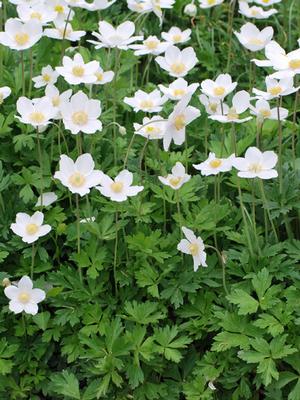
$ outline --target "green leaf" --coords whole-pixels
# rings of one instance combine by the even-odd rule
[[[222,352],[234,347],[238,347],[241,349],[247,349],[250,347],[249,338],[248,336],[242,334],[227,332],[221,332],[215,336],[214,339],[215,341],[212,347],[212,351]]]
[[[257,300],[256,300],[246,292],[244,290],[240,289],[235,289],[232,294],[228,295],[227,298],[230,302],[237,305],[239,309],[238,314],[242,315],[251,314],[255,313],[257,311],[259,304]]]
[[[259,319],[255,321],[254,320],[254,325],[260,328],[265,329],[274,337],[284,332],[284,328],[280,322],[273,316],[268,314],[261,314]]]
[[[74,399],[78,399],[80,400],[79,383],[76,377],[73,373],[69,372],[65,370],[60,373],[54,374],[50,377],[51,381],[51,391],[52,391],[57,394],[65,396],[68,398]]]

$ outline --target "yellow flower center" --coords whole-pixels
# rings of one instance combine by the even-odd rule
[[[112,191],[116,193],[120,193],[123,189],[123,185],[124,186],[122,182],[115,182],[110,185],[112,186],[110,186]]]
[[[253,165],[252,163],[249,167],[249,171],[254,173],[258,173],[262,171],[263,168],[262,168],[261,164],[255,163]]]
[[[31,19],[35,19],[42,20],[42,15],[38,12],[32,12],[30,16]]]
[[[269,109],[261,109],[260,111],[259,109],[259,114],[265,118],[266,118],[270,117],[271,113]]]
[[[295,60],[291,60],[289,63],[289,67],[293,69],[299,69],[300,67],[300,59],[293,59]]]
[[[41,124],[45,119],[45,117],[43,113],[36,111],[30,114],[30,118],[31,122],[38,124]]]
[[[270,0],[262,0],[263,3],[268,4]]]
[[[67,38],[68,36],[72,31],[72,29],[68,28],[67,29],[63,28],[58,28],[59,35],[63,38]]]
[[[78,188],[83,186],[85,184],[86,180],[86,179],[81,173],[77,172],[75,172],[75,173],[71,175],[69,179],[69,183],[73,186]]]
[[[249,44],[256,45],[263,45],[264,43],[261,39],[255,38],[251,38],[248,42]]]
[[[145,41],[144,43],[149,50],[154,50],[158,47],[159,41],[153,40],[148,40],[150,41]]]
[[[54,10],[59,13],[63,13],[64,11],[64,7],[61,5],[59,4],[55,6]]]
[[[15,40],[18,45],[22,46],[28,43],[29,39],[29,35],[26,33],[22,32],[15,34]]]
[[[18,300],[22,303],[24,304],[28,303],[30,299],[30,295],[29,294],[25,292],[21,292],[18,296]]]
[[[259,12],[255,9],[251,9],[251,14],[252,16],[256,16],[258,13]]]
[[[175,128],[179,131],[180,130],[184,128],[186,124],[185,121],[185,117],[182,113],[181,115],[176,116],[174,123]]]
[[[182,35],[180,34],[174,34],[172,38],[174,43],[177,43],[181,41],[182,39]]]
[[[186,70],[186,66],[181,62],[176,62],[178,63],[173,63],[170,68],[173,73],[177,74],[181,74]]]
[[[222,164],[222,160],[218,159],[213,159],[215,160],[210,161],[209,165],[213,168],[217,168]]]
[[[97,79],[97,81],[102,81],[103,79],[103,74],[100,72],[96,72],[95,75]]]
[[[216,0],[207,0],[208,5],[214,5],[216,2]]]
[[[215,87],[213,91],[214,95],[219,96],[220,96],[224,95],[225,91],[225,88],[221,86],[217,86],[219,87]]]
[[[42,76],[44,81],[47,82],[49,82],[51,80],[51,76],[49,74],[45,74]]]
[[[217,110],[217,105],[218,107],[217,103],[210,103],[209,107],[211,111],[215,113]]]
[[[4,97],[2,93],[0,93],[0,104],[2,104],[4,99]]]
[[[33,223],[31,223],[26,226],[26,233],[30,235],[33,235],[37,233],[39,229],[38,225]]]
[[[154,105],[152,100],[142,100],[140,103],[140,108],[149,109],[151,109]]]
[[[182,181],[182,177],[173,177],[169,179],[170,184],[173,186],[178,186],[181,181]]]
[[[271,95],[275,96],[279,95],[282,91],[282,87],[280,86],[275,86],[270,88],[269,87],[268,91]]]
[[[84,125],[88,122],[88,114],[86,112],[82,111],[78,111],[74,113],[73,112],[72,119],[73,123],[77,125],[83,126]]]
[[[189,249],[191,253],[192,256],[196,256],[198,253],[199,249],[197,244],[195,243],[189,245]]]
[[[54,107],[58,107],[60,103],[60,97],[58,96],[54,96],[52,99],[52,104]]]
[[[239,115],[237,113],[235,108],[230,108],[227,115],[227,119],[232,120],[234,120],[239,119]]]
[[[77,77],[81,77],[83,76],[85,71],[84,68],[85,67],[79,66],[74,66],[72,70],[73,75]]]
[[[174,89],[173,94],[175,96],[182,96],[187,92],[183,89]]]

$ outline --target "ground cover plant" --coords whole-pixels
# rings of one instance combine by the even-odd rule
[[[193,400],[205,399],[236,400],[241,399],[300,400],[300,276],[299,271],[300,249],[300,147],[299,143],[300,5],[298,0],[201,0],[190,3],[186,0],[5,0],[1,2],[0,63],[0,223],[1,301],[0,322],[0,398],[12,400],[28,399]]]

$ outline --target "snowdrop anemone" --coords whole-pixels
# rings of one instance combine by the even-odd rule
[[[58,199],[57,195],[53,192],[47,192],[45,193],[44,193],[40,196],[39,196],[35,205],[35,207],[39,207],[43,206],[46,207],[54,203]]]
[[[107,0],[95,0],[91,3],[86,3],[85,1],[85,6],[81,5],[81,7],[86,9],[90,11],[98,11],[106,9],[116,2],[116,0],[109,1]]]
[[[249,18],[260,19],[264,19],[268,18],[272,15],[276,14],[278,12],[277,10],[272,8],[273,9],[266,10],[268,11],[263,10],[263,8],[255,6],[250,7],[247,2],[243,1],[239,1],[239,13]]]
[[[88,134],[92,134],[96,132],[102,130],[102,123],[98,119],[101,114],[101,103],[99,100],[89,99],[87,95],[81,91],[80,91],[71,97],[69,101],[61,104],[60,109],[63,121],[65,128],[70,130],[72,134],[76,135],[81,132]]]
[[[163,69],[168,72],[170,76],[177,77],[182,77],[186,76],[191,69],[195,66],[198,61],[194,50],[191,46],[182,50],[174,46],[169,46],[166,50],[165,55],[156,57],[155,60],[159,65]]]
[[[162,32],[161,35],[164,40],[170,44],[177,45],[189,41],[191,37],[191,29],[187,29],[183,31],[181,31],[181,29],[177,27],[171,27],[169,31],[167,32]]]
[[[182,226],[182,231],[186,238],[181,240],[177,247],[178,250],[186,254],[192,255],[193,259],[194,267],[194,271],[196,272],[200,266],[207,267],[206,260],[205,246],[201,237],[197,237],[192,230]]]
[[[286,59],[286,54],[285,50],[275,41],[273,40],[265,46],[265,55],[267,59],[265,60],[252,59],[251,61],[255,63],[257,66],[262,67],[272,67],[273,65],[273,61],[275,58]]]
[[[166,177],[159,176],[158,178],[160,182],[167,186],[171,187],[172,189],[177,190],[181,187],[182,187],[184,183],[188,182],[191,178],[191,176],[187,174],[186,173],[185,168],[181,162],[176,162],[175,166],[173,167],[171,171],[172,173],[167,175]]]
[[[135,29],[135,24],[130,21],[126,21],[120,25],[116,29],[112,25],[105,21],[99,21],[99,33],[93,31],[92,35],[95,36],[98,41],[92,40],[87,41],[94,44],[96,49],[104,48],[117,48],[123,50],[128,50],[130,44],[138,40],[143,40],[143,36],[133,36]]]
[[[92,83],[98,85],[103,85],[112,81],[114,77],[114,72],[112,71],[103,71],[103,69],[99,66],[96,72],[95,71],[96,81]]]
[[[151,12],[152,10],[152,5],[150,0],[127,0],[127,5],[130,10],[139,13],[144,13]]]
[[[127,170],[123,170],[116,176],[113,181],[108,175],[103,174],[100,184],[102,186],[97,186],[96,189],[99,190],[102,195],[109,198],[113,201],[120,202],[126,201],[128,197],[135,196],[145,188],[142,186],[132,186],[133,180],[133,174]]]
[[[154,116],[151,118],[145,117],[142,124],[135,123],[133,124],[134,126],[135,134],[140,135],[148,139],[149,140],[162,139],[165,133],[166,125],[166,121],[161,118],[163,117],[158,116]]]
[[[135,92],[134,97],[128,98],[130,97],[125,97],[123,101],[134,109],[135,112],[142,111],[150,113],[159,112],[162,110],[163,104],[167,101],[167,97],[161,95],[160,90],[156,89],[149,93],[139,90]]]
[[[254,2],[263,6],[270,6],[281,2],[281,0],[254,0]]]
[[[209,155],[208,159],[203,162],[199,164],[192,164],[195,169],[200,171],[203,176],[216,175],[220,173],[221,172],[226,172],[231,171],[233,162],[235,155],[233,154],[227,158],[217,158],[215,154],[215,153],[210,152]]]
[[[260,31],[254,24],[250,23],[245,23],[241,28],[240,32],[234,32],[240,43],[247,49],[253,52],[258,51],[264,49],[267,44],[271,41],[274,33],[273,27],[267,27]]]
[[[289,111],[286,109],[282,107],[277,108],[277,107],[271,109],[270,105],[268,101],[263,99],[259,99],[258,101],[257,99],[255,106],[250,105],[250,112],[251,114],[256,116],[258,121],[258,123],[262,123],[263,121],[267,119],[274,120],[279,120],[277,119],[283,120],[287,118],[288,116]],[[279,111],[279,116],[278,114]]]
[[[11,89],[9,87],[5,86],[4,87],[0,87],[0,106],[3,103],[4,99],[5,99],[10,96],[11,92]]]
[[[186,126],[201,115],[200,111],[196,108],[188,105],[191,98],[191,95],[186,95],[183,99],[178,102],[173,111],[168,118],[166,126],[166,130],[165,134],[163,138],[163,146],[165,151],[168,151],[172,140],[173,140],[176,145],[180,145],[184,143],[185,137]]]
[[[285,96],[295,92],[300,88],[298,87],[296,88],[294,87],[293,78],[284,78],[279,80],[275,79],[273,79],[267,76],[265,80],[267,91],[265,92],[255,88],[253,89],[253,93],[262,98],[266,100],[270,100],[281,96]]]
[[[223,0],[199,0],[199,4],[200,8],[204,9],[211,8],[218,5],[222,4],[225,1]]]
[[[210,115],[209,118],[223,123],[242,123],[252,119],[251,117],[240,118],[240,114],[244,113],[250,106],[250,96],[248,92],[244,91],[239,91],[233,96],[232,101],[232,106],[228,108],[225,113],[223,109],[223,115]]]
[[[63,22],[67,20],[69,21],[73,19],[74,15],[75,14],[73,10],[70,10],[70,8],[65,0],[47,0],[47,6],[51,8],[56,14],[55,22],[56,21]]]
[[[39,238],[44,236],[48,234],[51,230],[51,226],[47,224],[43,225],[44,218],[44,214],[38,210],[31,216],[25,213],[17,213],[16,218],[16,222],[11,224],[11,228],[13,232],[17,235],[21,237],[23,242],[31,244],[38,240]]]
[[[42,87],[50,84],[53,85],[55,84],[59,75],[50,65],[47,66],[42,68],[41,75],[38,76],[33,78],[34,86],[36,88],[40,88]]]
[[[31,20],[24,23],[19,20],[15,18],[11,18],[6,21],[5,26],[5,31],[0,33],[0,43],[14,50],[24,50],[30,48],[39,41],[42,36],[42,27],[41,23],[36,20]]]
[[[153,13],[158,17],[160,21],[160,26],[162,23],[162,10],[165,9],[171,9],[173,6],[175,2],[175,0],[149,0],[151,1],[152,9]]]
[[[130,49],[135,50],[133,55],[139,56],[148,54],[157,55],[158,55],[165,52],[165,50],[171,45],[167,42],[162,42],[156,37],[158,36],[150,36],[145,40],[144,40],[142,44],[134,44],[129,46]]]
[[[31,5],[31,6],[27,4],[21,4],[17,6],[17,12],[19,17],[21,21],[26,22],[30,21],[31,20],[36,20],[42,24],[43,25],[47,24],[49,22],[53,21],[56,17],[56,12],[45,4],[46,3],[36,3],[38,4]]]
[[[18,314],[24,311],[27,314],[36,315],[38,311],[38,303],[42,302],[45,299],[46,295],[44,291],[38,288],[33,288],[33,283],[28,276],[23,276],[20,280],[17,285],[10,285],[4,289],[4,293],[9,300],[9,308],[14,314]]]
[[[60,109],[61,105],[68,102],[72,94],[72,90],[70,89],[67,90],[60,94],[59,90],[53,85],[47,85],[45,89],[45,97],[47,97],[51,102],[54,109],[54,113],[53,118],[56,119],[60,119],[62,118]]]
[[[277,171],[274,168],[277,163],[278,157],[273,151],[269,151],[261,152],[257,147],[251,147],[247,149],[244,158],[240,157],[236,157],[233,161],[233,166],[239,171],[238,176],[242,178],[252,178],[269,179],[276,178],[278,175]]]
[[[75,54],[73,61],[70,57],[66,56],[63,57],[63,67],[56,67],[56,71],[70,84],[77,84],[86,83],[86,84],[95,82],[97,79],[95,75],[99,67],[99,61],[93,61],[85,63],[80,53]]]
[[[207,113],[210,115],[219,115],[224,113],[227,114],[229,108],[224,102],[221,106],[221,101],[213,97],[207,96],[205,94],[201,94],[198,98],[202,105],[204,105]]]
[[[30,6],[32,6],[40,2],[40,0],[9,0],[9,2],[15,5],[23,4],[25,3],[29,5]]]
[[[104,175],[102,171],[93,169],[96,166],[90,153],[86,153],[81,155],[77,158],[75,162],[72,159],[65,155],[60,155],[59,170],[55,172],[54,178],[58,180],[73,193],[83,196],[89,193],[91,188],[96,187],[101,181]]]
[[[189,94],[191,96],[196,90],[199,86],[198,82],[190,85],[188,85],[188,83],[185,79],[179,78],[174,81],[167,87],[163,86],[160,83],[159,88],[168,99],[177,101],[182,99],[185,95]]]
[[[184,8],[184,14],[191,17],[195,17],[197,14],[197,8],[193,1],[192,3],[187,4]]]
[[[228,74],[220,74],[216,79],[215,81],[210,79],[207,79],[201,82],[201,92],[212,98],[218,99],[221,101],[223,101],[225,97],[235,89],[237,85],[237,82],[232,82],[232,77]]]
[[[36,128],[44,128],[50,123],[50,119],[54,117],[56,113],[51,101],[46,97],[31,100],[25,97],[20,97],[18,100],[16,105],[18,113],[21,115],[15,117],[23,123],[30,124]]]
[[[57,21],[54,21],[54,28],[48,28],[44,30],[44,36],[54,39],[60,40],[64,40],[65,39],[71,41],[79,41],[82,37],[86,35],[86,32],[82,30],[74,31],[72,27],[71,23],[67,23],[64,21],[55,20]]]

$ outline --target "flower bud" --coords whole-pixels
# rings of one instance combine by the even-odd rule
[[[123,126],[119,126],[119,133],[123,136],[125,136],[127,132],[125,127]]]
[[[184,14],[185,14],[191,17],[195,17],[197,13],[197,8],[195,4],[194,3],[190,3],[186,5],[184,9]]]
[[[2,286],[5,287],[7,287],[11,285],[11,283],[9,279],[8,278],[4,278],[2,282]]]

